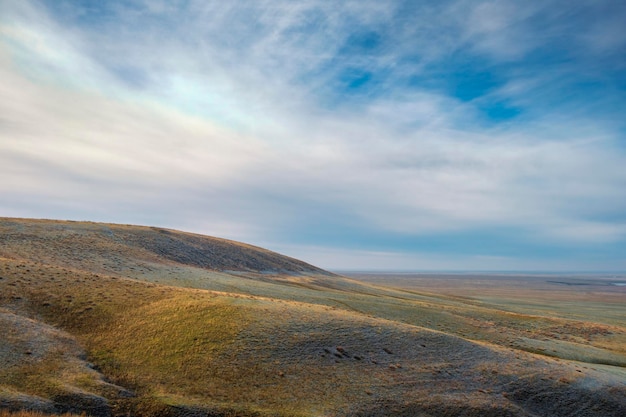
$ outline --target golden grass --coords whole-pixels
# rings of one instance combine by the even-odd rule
[[[161,408],[170,405],[198,405],[238,411],[237,416],[250,412],[268,410],[250,403],[242,409],[249,386],[245,376],[255,377],[254,363],[243,370],[228,361],[244,344],[233,345],[241,331],[253,323],[258,312],[237,295],[232,296],[191,289],[183,289],[76,271],[70,271],[19,261],[5,261],[0,286],[0,304],[12,305],[26,314],[42,318],[75,335],[88,352],[88,358],[112,382],[135,392],[140,397],[126,401],[131,413],[139,415],[158,415]],[[47,397],[59,394],[70,385],[98,394],[100,382],[92,374],[67,362],[68,349],[56,344],[54,351],[41,360],[0,372],[0,379],[22,393]],[[299,411],[288,404],[282,405],[273,403],[274,414],[298,415]],[[14,294],[20,293],[20,300],[13,300]]]
[[[81,274],[87,270],[102,276],[120,277],[124,276],[175,286],[183,286],[328,305],[461,336],[468,339],[486,341],[507,347],[568,359],[585,359],[592,363],[606,363],[626,365],[626,328],[622,319],[624,311],[623,294],[604,295],[591,304],[586,304],[574,297],[574,306],[565,302],[575,295],[572,288],[565,286],[555,288],[544,283],[539,292],[529,289],[513,280],[498,282],[482,282],[480,292],[493,298],[474,298],[477,294],[466,287],[453,289],[462,282],[453,279],[420,281],[431,293],[423,293],[423,288],[393,289],[366,285],[339,277],[287,277],[248,273],[232,275],[174,262],[133,244],[126,243],[120,236],[128,236],[134,239],[160,241],[172,237],[196,243],[200,237],[172,231],[164,231],[142,227],[85,223],[4,219],[9,223],[20,223],[25,230],[14,234],[21,239],[8,238],[4,250],[0,241],[0,257],[22,256],[64,266],[62,273]],[[111,304],[108,299],[125,295],[111,292],[97,279],[86,276],[93,284],[103,286],[102,299],[94,300],[75,294],[75,302],[82,302],[83,310],[54,322],[73,332],[88,325],[90,319],[97,325],[110,312]],[[542,341],[546,338],[557,342],[554,348],[547,351],[537,350],[534,345],[523,343],[528,338]],[[610,333],[579,332],[576,328],[591,328],[599,323],[608,324]],[[600,317],[609,313],[610,306],[611,316],[620,319],[602,321]],[[512,294],[522,297],[515,304],[508,297]],[[234,245],[235,256],[239,246]],[[127,308],[123,305],[114,309]]]
[[[148,265],[145,254],[92,252],[88,260],[69,250],[62,255],[71,260],[61,265],[54,265],[54,254],[39,247],[46,263],[8,258],[0,259],[0,307],[56,326],[75,337],[87,352],[87,358],[109,380],[135,392],[136,398],[113,399],[117,412],[142,416],[168,415],[169,406],[195,406],[233,415],[324,415],[359,404],[405,399],[415,402],[432,394],[469,392],[514,382],[521,374],[533,379],[538,371],[575,381],[579,370],[566,366],[561,370],[549,358],[546,363],[508,348],[536,350],[525,338],[553,340],[558,338],[568,348],[575,343],[618,347],[624,335],[616,328],[534,315],[506,312],[460,298],[362,285],[343,279],[276,277],[261,274],[244,276],[205,272],[197,268]],[[77,354],[61,342],[42,359],[0,371],[0,382],[20,392],[49,397],[72,387],[106,396],[97,374],[72,361]],[[188,277],[190,284],[212,289],[214,279],[231,294],[179,288],[120,277],[122,274],[175,284],[178,272]],[[498,348],[444,335],[444,333],[500,344]],[[111,262],[121,273],[102,270],[98,262]],[[425,326],[442,332],[431,333],[415,326]],[[126,257],[144,256],[139,263]],[[351,355],[341,356],[339,346]]]
[[[145,389],[149,386],[150,394],[198,395],[206,391],[218,355],[228,349],[239,332],[251,321],[245,309],[233,307],[225,298],[205,298],[195,299],[192,294],[180,293],[171,298],[164,299],[123,313],[96,329],[86,340],[94,361],[100,365],[105,373],[124,385]]]
[[[0,409],[0,417],[51,417],[51,415],[36,411],[29,411],[25,410],[15,411],[4,410]],[[58,415],[54,415],[54,417],[85,417],[85,414],[78,414],[65,413]]]

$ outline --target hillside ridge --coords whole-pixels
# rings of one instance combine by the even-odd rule
[[[161,262],[165,261],[217,271],[247,272],[289,274],[310,274],[330,276],[334,274],[299,260],[256,246],[231,240],[158,227],[61,220],[6,218],[0,218],[0,256],[28,256],[32,259],[47,256],[46,240],[53,239],[62,240],[65,249],[70,252],[80,253],[87,261],[90,257],[96,260],[104,254],[122,254],[125,249],[140,259]],[[76,259],[71,259],[71,253],[67,265],[85,266]],[[20,242],[28,246],[28,251],[17,253]],[[55,262],[63,261],[62,256],[57,256]]]
[[[475,305],[458,298],[367,284],[329,273],[300,261],[249,245],[178,231],[150,227],[83,222],[0,218],[0,333],[0,360],[0,410],[37,410],[46,414],[69,412],[101,417],[175,417],[200,416],[259,417],[316,416],[620,417],[626,414],[626,357],[622,349],[626,331],[621,325],[608,326],[502,311],[486,305]],[[554,357],[532,353],[537,342],[545,343]]]

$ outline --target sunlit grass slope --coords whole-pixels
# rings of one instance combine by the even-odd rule
[[[1,219],[0,226],[0,255],[8,258],[25,259],[60,266],[69,270],[82,270],[118,277],[127,277],[160,284],[243,294],[332,306],[487,342],[559,358],[593,363],[626,366],[626,329],[623,321],[597,322],[591,317],[583,316],[574,308],[567,319],[527,306],[517,313],[514,306],[503,306],[503,300],[478,303],[470,299],[368,285],[337,276],[304,263],[260,248],[221,239],[150,227],[42,220]]]
[[[57,355],[2,375],[5,388],[33,397],[50,398],[72,412],[83,408],[99,414],[106,404],[114,411],[149,415],[174,414],[179,410],[204,409],[223,414],[244,415],[310,415],[402,412],[412,410],[451,412],[470,406],[483,415],[524,415],[523,396],[541,392],[583,392],[584,383],[597,377],[594,370],[560,364],[511,351],[473,343],[451,336],[327,306],[156,285],[113,277],[64,270],[29,263],[4,260],[1,301],[7,310],[58,326],[66,335],[49,341],[48,351]],[[610,395],[594,399],[602,407],[614,406]],[[98,372],[80,362],[84,354]],[[103,382],[101,374],[106,375],[110,383]]]
[[[469,340],[445,332],[453,326],[461,327],[475,319],[475,326],[495,317],[486,309],[474,309],[457,301],[361,285],[311,267],[310,272],[289,271],[278,255],[263,262],[282,265],[283,274],[250,272],[247,265],[236,271],[185,264],[145,250],[145,241],[136,251],[123,240],[111,240],[97,235],[105,227],[120,235],[114,225],[60,223],[62,234],[77,235],[77,239],[58,240],[58,222],[34,222],[35,233],[27,221],[11,220],[0,236],[0,324],[4,337],[0,339],[0,408],[38,410],[44,412],[86,412],[91,415],[181,416],[185,415],[284,416],[360,415],[453,416],[621,416],[626,410],[625,372],[619,367],[574,363],[533,355],[511,347]],[[446,331],[434,331],[414,324],[428,321]],[[141,241],[153,235],[140,228]],[[525,317],[508,320],[520,326]],[[39,242],[31,252],[29,238]],[[119,226],[132,235],[132,226]]]

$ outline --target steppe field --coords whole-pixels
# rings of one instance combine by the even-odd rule
[[[445,275],[335,274],[264,249],[232,241],[153,227],[62,221],[0,218],[0,417],[27,417],[66,413],[99,416],[498,416],[626,416],[626,290],[624,277],[605,276],[453,274]]]

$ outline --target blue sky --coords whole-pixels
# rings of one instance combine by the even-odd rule
[[[626,270],[626,3],[620,0],[594,1],[328,1],[82,0],[0,0],[0,215],[156,225],[234,239],[270,248],[329,269],[456,270]]]

